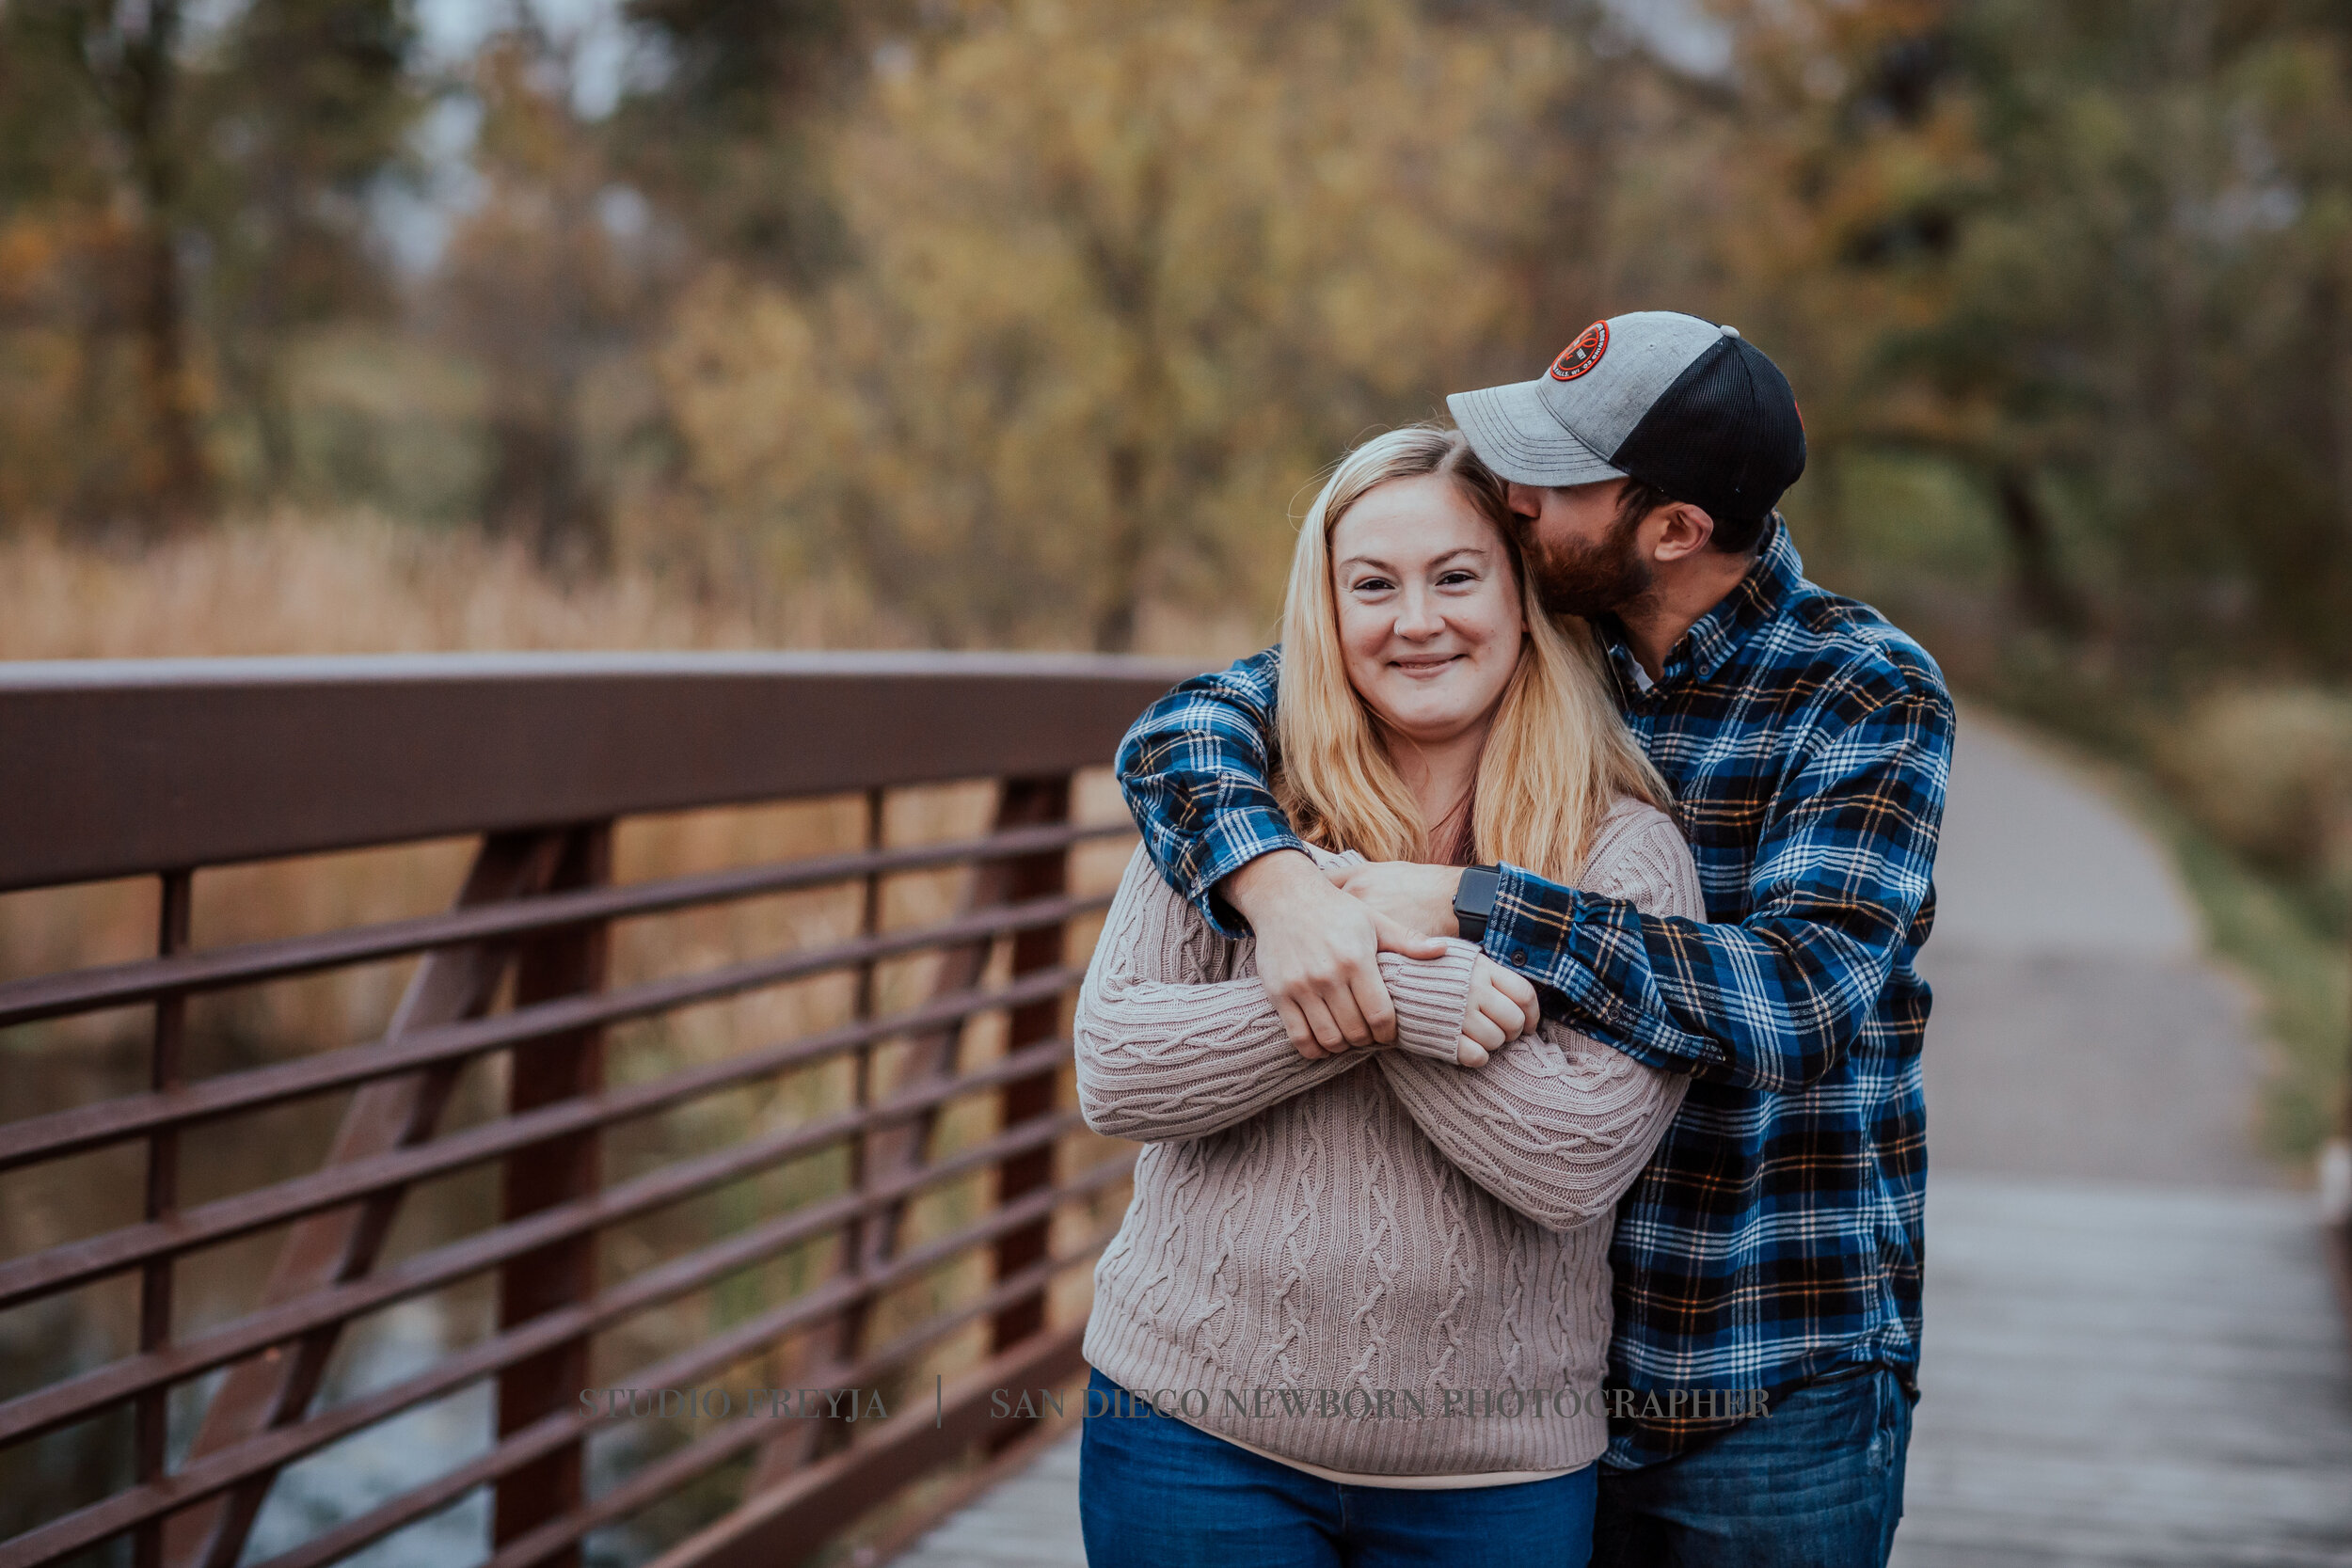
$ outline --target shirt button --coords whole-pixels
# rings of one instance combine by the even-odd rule
[[[1527,961],[1527,951],[1522,947],[1513,949],[1510,958],[1510,962],[1515,966],[1524,966]]]

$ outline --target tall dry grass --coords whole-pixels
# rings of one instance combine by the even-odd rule
[[[560,649],[676,649],[878,645],[904,641],[902,632],[837,581],[803,591],[701,573],[695,582],[628,562],[610,574],[566,581],[539,570],[524,550],[464,531],[426,531],[357,513],[323,519],[281,514],[228,525],[135,552],[74,543],[38,527],[0,539],[0,658],[35,659]]]

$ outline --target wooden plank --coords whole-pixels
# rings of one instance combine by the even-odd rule
[[[894,1568],[1087,1568],[1077,1506],[1080,1433],[1040,1433],[1051,1440],[1037,1454],[1027,1453],[1025,1443],[1006,1451],[1016,1462],[992,1477],[997,1483],[972,1506],[958,1511],[918,1537],[903,1554],[892,1556],[886,1542],[876,1555]],[[1072,1424],[1075,1425],[1082,1401],[1070,1405]]]
[[[1923,1383],[1895,1560],[1899,1568],[1958,1568],[1977,1564],[2352,1564],[2352,1360],[2324,1270],[2318,1227],[2307,1197],[2281,1193],[2002,1181],[1945,1176],[1931,1182]]]
[[[2352,1358],[2325,1273],[2318,1225],[2306,1197],[2280,1193],[1997,1181],[1944,1176],[1930,1183],[1927,1355],[1895,1568],[2352,1568]],[[897,1560],[901,1568],[1080,1568],[1074,1443],[951,1518]]]

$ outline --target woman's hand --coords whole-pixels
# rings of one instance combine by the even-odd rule
[[[1484,1066],[1492,1052],[1534,1031],[1540,1018],[1535,988],[1525,977],[1492,961],[1482,953],[1473,959],[1469,1001],[1457,1047],[1457,1063],[1465,1068]]]
[[[1379,912],[1337,891],[1304,852],[1281,849],[1257,858],[1225,879],[1219,887],[1256,932],[1259,975],[1300,1056],[1311,1061],[1355,1047],[1393,1041],[1397,1033],[1394,1008],[1377,967],[1377,954],[1384,951],[1422,959],[1438,958],[1446,950],[1443,941],[1398,927]]]

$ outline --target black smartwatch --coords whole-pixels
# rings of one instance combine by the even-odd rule
[[[1482,864],[1465,868],[1461,874],[1453,906],[1462,940],[1481,943],[1491,916],[1499,882],[1499,865]]]

